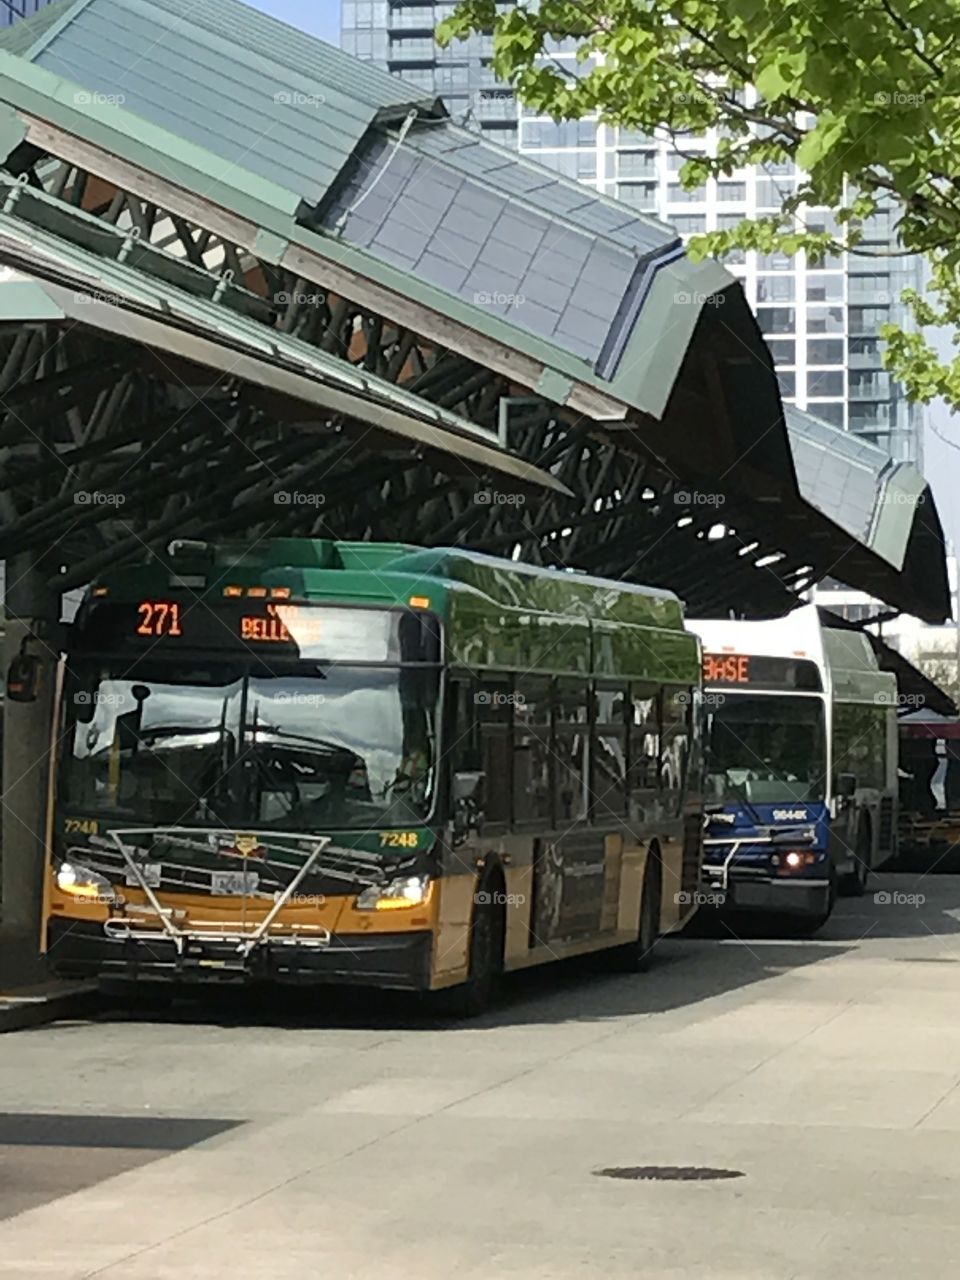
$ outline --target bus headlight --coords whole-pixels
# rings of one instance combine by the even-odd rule
[[[773,854],[770,859],[771,863],[776,869],[778,875],[789,875],[801,872],[807,867],[815,864],[819,860],[816,852],[801,850],[792,850],[781,854]]]
[[[59,890],[74,897],[107,904],[119,904],[122,900],[110,882],[106,877],[79,863],[62,862],[56,870],[56,883]]]
[[[422,905],[428,897],[431,878],[427,875],[397,877],[382,886],[370,886],[357,897],[356,904],[357,909],[378,911],[404,909]]]

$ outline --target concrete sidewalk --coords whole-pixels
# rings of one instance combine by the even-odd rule
[[[757,933],[665,941],[649,974],[614,976],[600,966],[571,966],[519,976],[495,1011],[471,1023],[446,1024],[425,1018],[409,1003],[302,990],[263,1002],[183,1002],[161,1015],[125,1009],[4,1039],[0,1055],[0,1280],[301,1280],[327,1274],[351,1280],[789,1280],[955,1280],[960,1249],[957,1197],[960,1173],[960,877],[890,876],[862,899],[845,899],[816,940],[780,940]],[[693,1167],[722,1175],[699,1181],[677,1176]],[[641,1168],[649,1178],[600,1176]]]

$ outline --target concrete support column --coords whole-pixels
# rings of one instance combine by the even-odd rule
[[[58,657],[60,595],[47,586],[49,571],[42,569],[30,555],[17,555],[6,562],[5,599],[6,626],[3,647],[3,681],[26,636],[29,652],[37,655],[41,663],[38,697],[32,704],[5,701],[3,719],[2,804],[0,859],[0,933],[4,940],[4,955],[10,955],[12,945],[35,957],[39,946],[47,793],[51,752],[54,690]]]

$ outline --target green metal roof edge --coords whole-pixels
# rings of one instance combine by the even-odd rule
[[[15,107],[49,121],[88,141],[106,148],[128,162],[152,169],[158,176],[260,224],[269,224],[278,213],[293,218],[301,202],[298,195],[167,131],[117,104],[76,101],[77,92],[95,98],[94,93],[0,48],[0,98]],[[210,176],[225,167],[227,172],[220,179]],[[235,174],[239,182],[226,181],[226,174]]]
[[[912,464],[904,463],[893,468],[881,488],[868,536],[871,549],[900,570],[903,566],[916,514],[916,508],[926,500],[927,482]]]
[[[287,243],[292,243],[381,284],[549,367],[637,410],[660,418],[686,349],[670,347],[676,359],[666,360],[660,346],[665,330],[691,334],[702,305],[670,302],[668,289],[686,280],[694,293],[709,295],[735,282],[735,278],[717,263],[693,264],[682,257],[659,270],[615,377],[609,381],[596,374],[592,364],[498,316],[482,315],[463,300],[330,235],[304,227],[296,221],[300,197],[232,163],[226,169],[237,181],[209,177],[225,164],[223,158],[180,138],[115,104],[74,101],[79,86],[0,49],[0,98],[112,152],[123,160],[150,169],[162,178],[251,222],[268,233],[259,250],[265,258],[278,262]]]
[[[4,280],[0,277],[0,324],[12,322],[25,323],[37,321],[51,321],[65,319],[65,312],[47,293],[41,282],[30,279],[14,279]],[[17,300],[15,305],[11,306],[12,300]]]
[[[737,282],[719,263],[693,264],[681,258],[661,268],[629,342],[619,371],[611,381],[598,376],[592,364],[496,315],[481,315],[466,301],[374,257],[369,252],[296,223],[290,230],[290,241],[308,251],[329,258],[339,266],[374,279],[390,289],[447,315],[461,324],[543,363],[551,369],[653,416],[660,417],[686,350],[679,350],[675,364],[669,364],[658,347],[665,329],[674,326],[691,334],[704,304],[676,303],[668,294],[679,292],[678,283],[688,283],[691,294],[711,295]],[[642,370],[657,369],[656,382],[644,388]],[[664,306],[677,315],[665,318]],[[665,285],[660,282],[666,272],[671,273]]]
[[[647,412],[658,418],[662,416],[707,298],[720,293],[737,281],[720,263],[710,260],[695,264],[686,258],[677,258],[665,264],[657,273],[651,285],[646,303],[641,311],[612,381],[607,384],[613,393],[635,405],[644,396],[648,405]]]

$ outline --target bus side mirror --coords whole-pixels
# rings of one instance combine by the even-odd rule
[[[41,664],[39,656],[26,652],[26,639],[20,651],[9,664],[6,680],[6,697],[10,702],[25,703],[35,702],[38,696],[41,673]]]
[[[838,798],[847,799],[853,798],[856,792],[857,786],[857,776],[852,773],[841,773],[837,775],[836,792]]]
[[[453,817],[454,840],[456,844],[465,841],[471,830],[478,828],[481,817],[481,809],[484,773],[476,771],[460,771],[453,774],[452,783]]]
[[[460,771],[453,774],[453,796],[455,804],[464,801],[473,801],[478,797],[483,774],[477,771]]]

